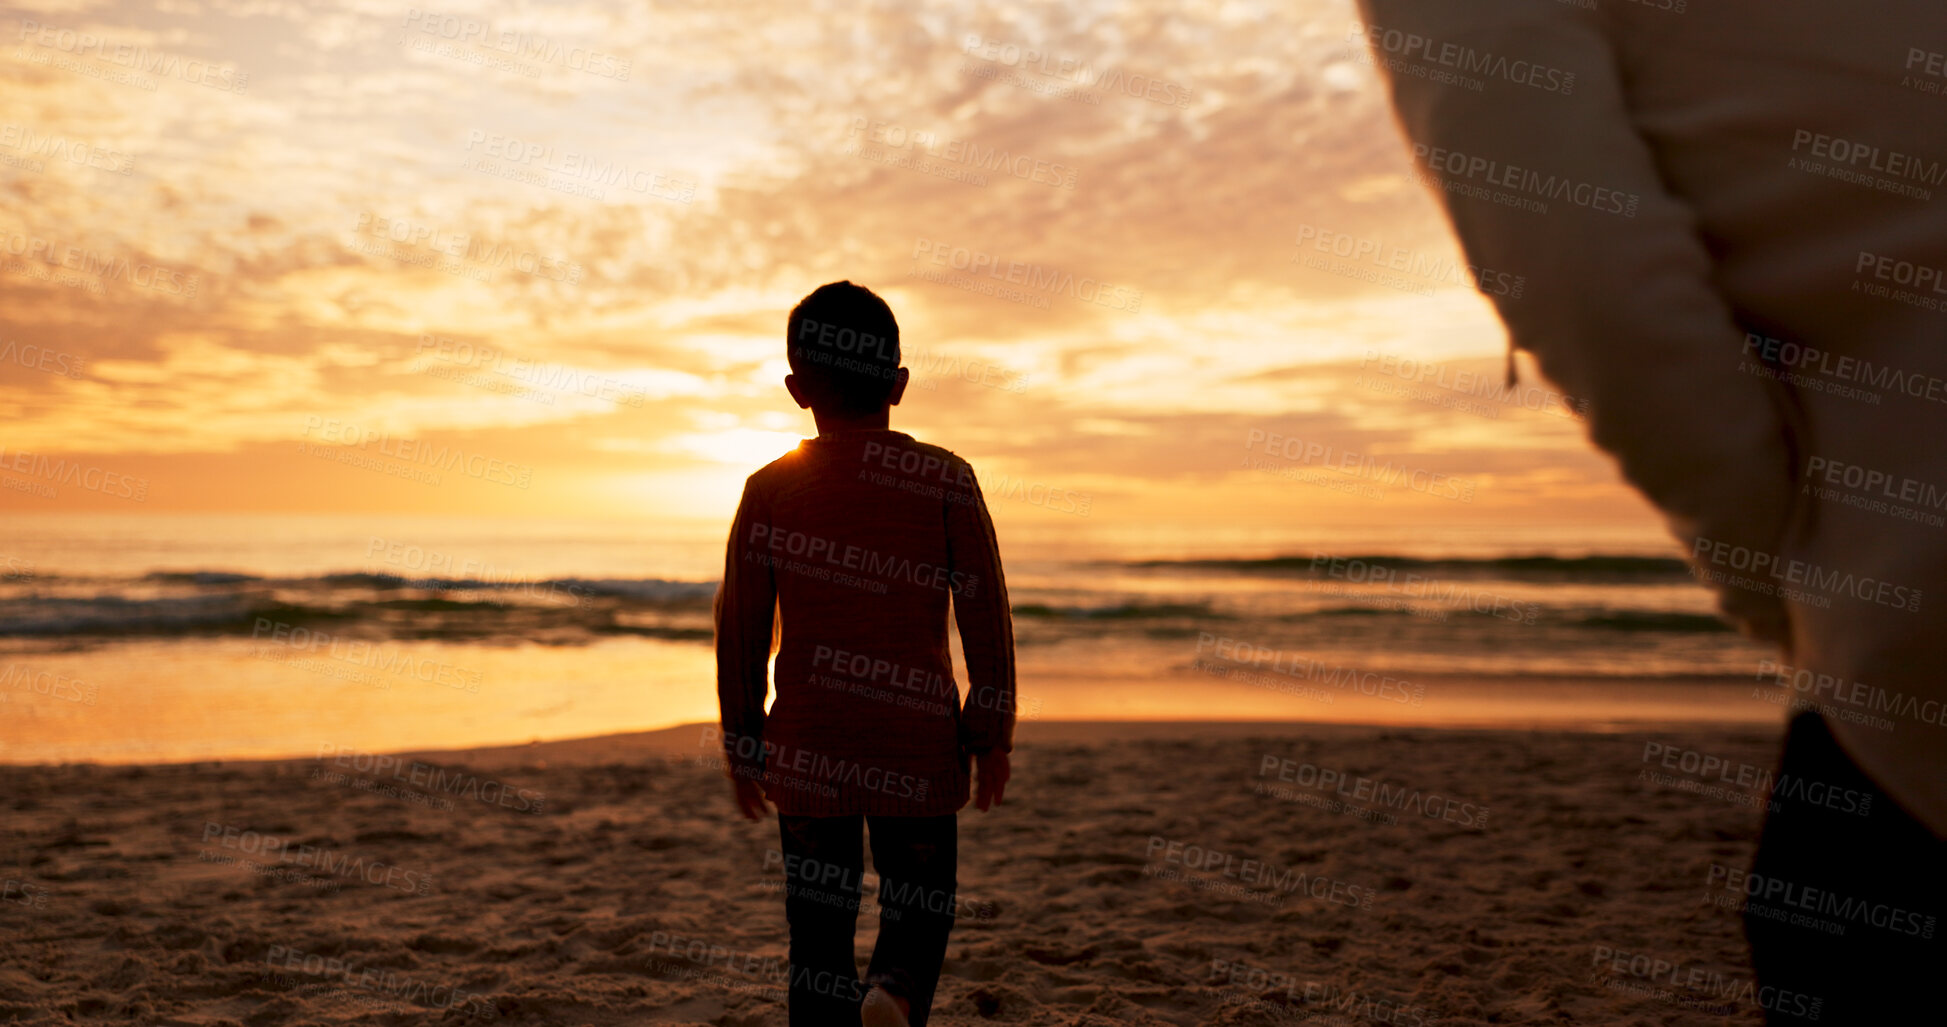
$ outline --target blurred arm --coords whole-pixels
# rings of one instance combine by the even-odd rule
[[[1631,122],[1613,49],[1597,14],[1557,3],[1458,3],[1451,0],[1359,0],[1368,29],[1398,30],[1424,39],[1421,54],[1451,44],[1575,74],[1565,93],[1483,74],[1484,92],[1414,74],[1443,65],[1396,52],[1399,37],[1372,50],[1412,149],[1415,174],[1442,180],[1438,194],[1471,264],[1526,276],[1524,295],[1492,297],[1516,345],[1534,354],[1546,376],[1585,402],[1591,439],[1616,459],[1624,476],[1661,510],[1689,550],[1700,536],[1776,554],[1791,505],[1794,468],[1785,392],[1775,381],[1739,371],[1743,331],[1712,281],[1712,263],[1688,206],[1664,189],[1652,151]],[[1788,632],[1783,604],[1775,598],[1718,587],[1724,610],[1752,634],[1782,642]],[[1454,191],[1459,186],[1542,200],[1548,208],[1540,214]],[[1569,182],[1567,195],[1539,195],[1529,174]]]

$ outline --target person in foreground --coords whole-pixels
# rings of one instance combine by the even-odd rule
[[[972,468],[956,454],[889,429],[889,413],[906,388],[896,321],[882,298],[846,280],[819,287],[788,316],[786,390],[814,415],[819,434],[749,477],[732,528],[715,613],[721,729],[736,801],[745,818],[762,819],[768,798],[778,811],[789,931],[789,1019],[793,1026],[926,1024],[956,912],[957,812],[968,800],[970,762],[978,810],[1000,804],[1008,779],[1015,711],[1015,676],[1011,616],[995,533]],[[880,933],[863,983],[857,977],[853,945],[863,877],[862,827],[869,828],[880,913]],[[960,629],[970,685],[963,706],[954,679],[947,634],[949,602]],[[776,701],[766,714],[767,668],[776,637]]]
[[[1665,515],[1730,620],[1783,651],[1754,670],[1796,705],[1756,860],[1738,887],[1767,1022],[1897,1023],[1931,1007],[1947,939],[1933,930],[1947,903],[1947,625],[1947,535],[1939,516],[1947,475],[1947,200],[1940,193],[1947,138],[1941,9],[1935,0],[1897,0],[1861,7],[1821,3],[1564,4],[1532,0],[1481,5],[1417,0],[1360,0],[1365,35],[1388,76],[1415,170],[1440,196],[1470,263],[1526,276],[1526,295],[1494,297],[1514,344],[1533,353],[1548,377],[1588,403],[1590,436]],[[1433,59],[1509,70],[1473,84],[1451,81]],[[1844,922],[1837,934],[1807,921]],[[1790,990],[1807,1001],[1768,1001]]]

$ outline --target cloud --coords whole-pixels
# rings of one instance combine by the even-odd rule
[[[1355,362],[1371,351],[1494,364],[1503,338],[1424,191],[1410,182],[1382,89],[1353,47],[1349,4],[1085,5],[1038,9],[882,4],[843,18],[782,0],[724,5],[492,4],[449,12],[368,2],[44,5],[21,16],[59,29],[0,57],[19,147],[0,146],[1,231],[196,279],[193,292],[84,272],[68,284],[16,260],[0,275],[0,336],[77,354],[90,370],[80,379],[0,365],[10,436],[49,451],[226,455],[181,463],[184,474],[248,474],[317,416],[510,447],[585,475],[706,474],[741,480],[733,461],[811,425],[780,390],[784,311],[818,283],[849,277],[885,294],[898,314],[911,364],[932,376],[897,412],[902,425],[1010,470],[1108,482],[1132,496],[1193,481],[1262,500],[1262,482],[1237,483],[1227,463],[1251,425],[1283,425],[1374,452],[1411,453],[1500,483],[1527,482],[1524,502],[1616,487],[1568,419],[1519,415],[1496,419],[1356,384]],[[1389,279],[1364,266],[1308,266],[1321,232],[1411,254],[1418,273]],[[534,387],[506,361],[599,383],[594,394]],[[67,29],[141,52],[134,64],[64,42]],[[77,146],[126,156],[127,173],[57,158]],[[439,357],[440,345],[499,354],[487,369]]]

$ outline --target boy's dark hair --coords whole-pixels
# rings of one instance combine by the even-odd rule
[[[787,361],[814,406],[851,414],[870,414],[887,404],[900,363],[899,328],[888,305],[871,290],[844,280],[823,285],[801,300],[788,315]]]

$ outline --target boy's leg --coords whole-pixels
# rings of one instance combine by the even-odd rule
[[[915,1027],[925,1026],[944,959],[948,936],[954,922],[957,875],[957,817],[952,814],[928,817],[868,816],[874,864],[879,877],[880,933],[868,970],[868,983],[879,984],[911,1003],[910,1023]]]
[[[789,928],[789,1021],[792,1027],[823,1027],[859,1023],[858,1007],[863,994],[855,965],[854,938],[863,872],[862,819],[859,815],[828,817],[778,815],[786,875],[786,915]]]

